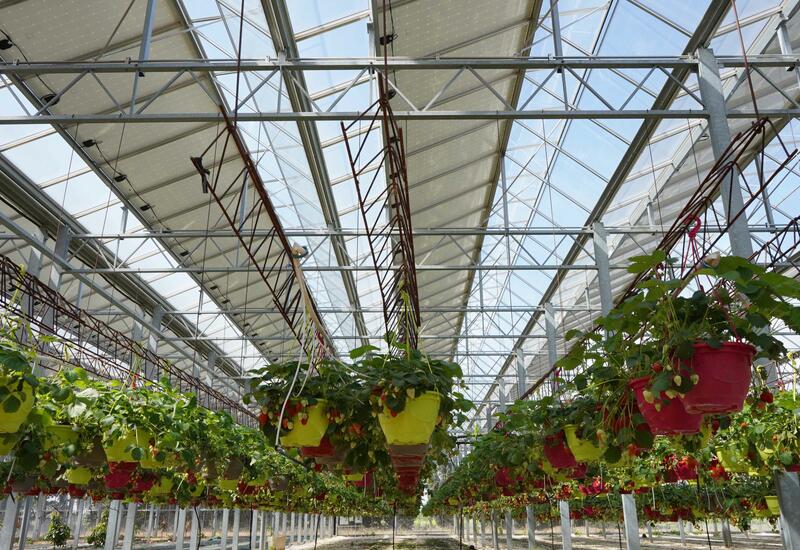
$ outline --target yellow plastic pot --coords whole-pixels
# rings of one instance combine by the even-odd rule
[[[6,434],[4,435],[0,434],[0,456],[7,455],[11,453],[14,449],[19,438],[13,434]]]
[[[358,482],[362,481],[364,477],[364,473],[351,473],[349,474],[343,474],[343,478],[345,481],[354,482]]]
[[[439,412],[441,400],[440,394],[436,392],[426,392],[419,396],[406,401],[405,409],[393,417],[388,407],[384,407],[384,411],[378,415],[379,423],[389,445],[419,445],[428,443],[435,427]]]
[[[21,393],[21,395],[15,395],[21,398],[21,402],[15,412],[6,412],[0,403],[0,433],[16,433],[26,420],[34,405],[34,398],[33,389],[28,383],[23,383]],[[10,380],[6,377],[0,377],[0,385],[8,385]]]
[[[50,425],[45,428],[46,436],[43,446],[45,450],[49,450],[55,447],[59,447],[71,443],[77,443],[79,436],[78,432],[74,431],[70,425]]]
[[[776,516],[780,515],[780,508],[778,498],[777,496],[772,495],[770,496],[765,496],[765,502],[770,513]]]
[[[596,446],[587,440],[579,438],[576,433],[577,426],[573,425],[566,425],[563,429],[566,439],[567,444],[575,459],[579,462],[586,462],[597,461],[605,452],[605,445]]]
[[[81,467],[76,467],[68,470],[65,475],[65,478],[68,483],[78,486],[87,485],[90,481],[92,477],[92,473],[89,468]]]
[[[239,479],[217,479],[216,482],[217,486],[222,490],[229,491],[236,491],[238,488]]]
[[[110,444],[104,444],[104,451],[109,462],[140,462],[144,468],[155,468],[159,466],[159,463],[152,459],[149,449],[149,442],[152,436],[147,430],[138,429],[128,432]],[[138,446],[142,448],[143,452],[142,459],[138,461],[134,459],[131,451],[126,449],[133,446]]]
[[[716,449],[716,454],[719,461],[725,469],[727,471],[731,473],[747,473],[750,469],[750,464],[745,455],[741,450],[735,447],[729,447],[725,448]]]
[[[326,413],[327,409],[327,401],[318,399],[317,403],[306,408],[308,418],[305,425],[296,418],[292,419],[293,427],[288,433],[280,438],[281,445],[288,448],[295,447],[318,447],[328,428],[329,420]]]
[[[149,494],[154,496],[163,495],[169,494],[172,490],[173,486],[173,482],[171,478],[163,476],[157,480],[149,491]]]

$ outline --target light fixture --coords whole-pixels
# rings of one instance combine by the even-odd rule
[[[296,243],[292,245],[291,250],[292,257],[296,259],[300,259],[305,258],[308,254],[308,249],[304,246]]]
[[[9,39],[11,38],[5,37],[7,38],[0,39],[0,50],[7,50],[14,46],[13,42]]]
[[[115,182],[120,183],[126,180],[127,178],[126,174],[118,173],[113,178]]]
[[[50,93],[45,95],[40,98],[43,104],[51,106],[57,105],[61,98],[54,93]]]

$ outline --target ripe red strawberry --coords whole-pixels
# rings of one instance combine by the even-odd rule
[[[774,395],[769,391],[765,390],[761,393],[760,398],[761,402],[769,404],[773,403],[774,399]]]
[[[263,426],[267,424],[269,417],[269,415],[265,412],[261,412],[258,417],[259,425],[263,427]]]

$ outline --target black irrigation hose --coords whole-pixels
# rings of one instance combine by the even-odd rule
[[[616,522],[618,533],[618,543],[620,550],[623,548],[622,543],[621,530],[619,521]]]
[[[200,524],[200,520],[198,512],[196,506],[194,506],[193,509],[195,516],[194,520],[197,524],[197,531],[198,533],[197,544],[194,550],[199,550],[201,544],[202,538],[202,529]]]
[[[709,550],[712,550],[712,545],[710,535],[707,518],[704,513],[704,520]],[[700,476],[698,475],[696,479],[698,489],[698,493],[702,492],[701,491],[700,482]]]
[[[320,522],[321,512],[317,514],[317,518],[316,525],[314,543],[314,550],[318,549],[317,548],[317,544],[319,532],[319,528]]]

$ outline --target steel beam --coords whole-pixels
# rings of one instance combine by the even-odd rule
[[[647,120],[651,121],[709,119],[709,112],[703,109],[595,110],[581,109],[577,110],[464,110],[394,111],[395,119],[401,121],[490,120]],[[36,115],[12,115],[0,116],[0,125],[31,125],[54,124],[58,125],[196,123],[213,123],[224,124],[225,120],[222,115],[211,112],[199,113],[157,113],[108,115],[84,113]],[[238,122],[304,122],[347,121],[358,120],[364,113],[350,111],[330,112],[322,111],[300,112],[276,112],[265,111],[241,113],[238,117]],[[728,119],[755,119],[761,116],[773,119],[788,119],[800,117],[800,109],[786,108],[773,108],[756,111],[749,109],[729,110]]]
[[[701,97],[709,114],[709,134],[715,159],[719,159],[725,152],[731,142],[731,133],[728,125],[726,101],[716,59],[712,50],[705,48],[698,48],[699,65],[698,70],[698,80]],[[729,234],[732,254],[748,259],[753,253],[752,240],[748,231],[747,214],[743,213],[744,205],[738,169],[734,167],[720,189],[724,211],[729,224]]]
[[[144,60],[108,61],[61,61],[27,62],[22,59],[0,63],[0,74],[28,75],[97,73],[168,72],[182,71],[225,73],[248,72],[270,72],[274,70],[307,71],[357,71],[366,70],[381,71],[385,60],[382,56],[369,58],[350,57],[298,58],[234,59],[221,60],[215,59]],[[646,69],[657,67],[668,69],[685,69],[696,71],[699,61],[690,53],[678,56],[666,56],[616,57],[612,56],[580,57],[521,57],[509,56],[473,58],[447,57],[413,57],[389,56],[387,60],[390,71],[414,70],[456,70],[467,67],[477,70],[541,70],[570,68],[576,70],[599,69]],[[791,67],[800,64],[800,56],[790,54],[764,54],[748,56],[747,63],[742,56],[718,56],[719,66],[725,68],[744,68],[746,63],[753,67]],[[707,32],[702,21],[694,38],[702,32]],[[693,40],[692,52],[700,42]]]

